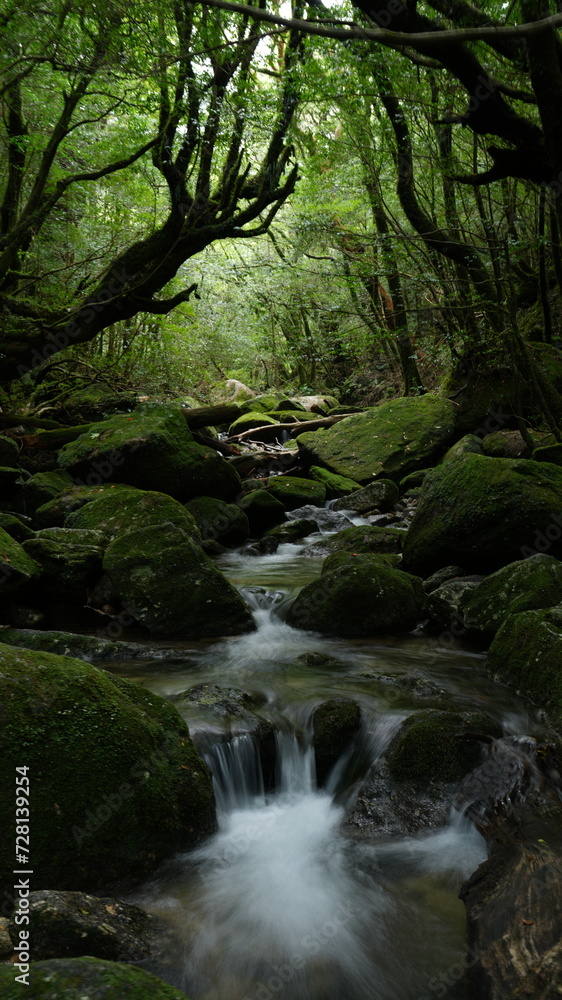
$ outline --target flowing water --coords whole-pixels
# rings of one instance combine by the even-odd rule
[[[200,849],[175,857],[130,898],[161,918],[165,927],[157,958],[142,964],[181,989],[193,1000],[425,1000],[436,997],[466,998],[463,908],[457,897],[461,883],[485,857],[485,843],[470,822],[453,809],[447,826],[415,837],[369,838],[343,825],[346,813],[357,787],[349,785],[351,749],[339,760],[323,788],[317,788],[310,738],[312,713],[321,700],[352,696],[362,707],[363,725],[360,749],[365,763],[379,758],[404,718],[413,711],[432,706],[485,711],[502,724],[505,732],[537,732],[541,722],[514,696],[494,685],[484,671],[483,657],[447,641],[412,635],[400,639],[343,641],[292,629],[283,621],[284,610],[301,587],[319,573],[320,561],[302,556],[300,546],[285,545],[274,555],[257,557],[237,552],[223,559],[222,567],[252,606],[258,629],[247,635],[213,642],[179,643],[175,660],[115,665],[114,669],[170,698],[200,683],[240,688],[253,697],[260,715],[276,728],[276,778],[273,790],[264,783],[256,742],[243,718],[228,721],[226,733],[212,708],[184,701],[177,702],[213,772],[219,829]],[[422,702],[412,692],[412,685],[395,683],[412,677],[425,688]]]

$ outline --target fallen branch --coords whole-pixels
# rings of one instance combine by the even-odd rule
[[[285,431],[289,432],[290,436],[294,437],[303,432],[328,427],[346,418],[350,414],[337,414],[329,417],[291,423],[266,424],[229,437],[227,441],[239,441],[247,439],[252,439],[257,434],[266,432],[268,437],[276,435],[281,431]]]

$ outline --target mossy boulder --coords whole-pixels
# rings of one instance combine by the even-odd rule
[[[562,604],[562,563],[550,555],[537,554],[527,559],[513,562],[487,577],[477,588],[462,596],[461,605],[466,627],[473,633],[491,640],[504,620],[510,615],[534,609],[547,608]]]
[[[110,484],[105,484],[98,486],[73,486],[38,508],[35,514],[34,523],[37,528],[56,527],[65,527],[67,516],[89,503],[105,495],[109,495],[117,490],[132,488]]]
[[[368,525],[362,525],[345,528],[312,544],[306,549],[304,554],[311,555],[326,555],[339,551],[346,551],[365,554],[372,553],[401,553],[406,534],[403,530],[387,527],[380,527]]]
[[[326,498],[326,489],[324,485],[316,481],[308,479],[282,475],[271,477],[265,481],[264,485],[268,492],[277,500],[281,502],[286,510],[290,511],[309,505],[321,507],[324,503]]]
[[[392,509],[399,499],[399,493],[396,484],[390,480],[383,479],[372,483],[342,499],[336,501],[331,508],[335,510],[349,510],[359,515],[367,513],[376,509],[386,512]]]
[[[74,659],[0,645],[0,795],[5,802],[12,798],[15,768],[26,765],[30,779],[30,825],[33,832],[33,889],[52,888],[90,890],[116,879],[150,870],[166,855],[201,839],[215,826],[211,777],[191,742],[187,726],[170,703],[134,683],[117,678],[93,666]],[[0,886],[9,894],[13,881],[13,840],[6,836],[0,843]]]
[[[551,444],[537,447],[533,450],[532,457],[533,460],[543,462],[549,462],[559,466],[562,465],[562,444]]]
[[[0,966],[0,990],[3,1000],[22,1000],[22,996],[34,1000],[186,1000],[185,993],[165,983],[155,976],[127,963],[118,963],[90,957],[68,959],[54,959],[30,964],[29,987],[15,982],[16,971],[12,965]]]
[[[456,562],[469,572],[490,573],[509,563],[543,550],[556,557],[562,557],[562,516],[560,499],[562,495],[562,470],[553,465],[526,460],[499,459],[474,454],[437,468],[427,477],[414,518],[407,533],[404,548],[404,566],[423,577],[445,565]]]
[[[168,523],[139,528],[120,535],[111,542],[105,554],[103,566],[117,593],[134,618],[155,634],[184,635],[199,637],[240,634],[252,630],[255,626],[250,611],[238,593],[199,546],[177,526]]]
[[[263,489],[258,489],[247,493],[238,500],[238,505],[248,518],[252,537],[258,537],[269,529],[285,520],[285,506],[268,491]]]
[[[459,780],[477,766],[480,760],[480,742],[472,737],[476,734],[501,736],[501,729],[486,716],[479,713],[461,713],[433,710],[424,710],[408,718],[391,742],[385,755],[392,777],[398,781],[426,782],[431,781],[451,782]]]
[[[446,581],[432,591],[424,602],[424,615],[428,620],[426,628],[432,632],[450,631],[459,636],[464,634],[466,630],[463,614],[461,608],[463,599],[467,593],[471,594],[478,585],[481,578],[473,579],[469,577],[462,577]]]
[[[206,497],[198,497],[186,503],[186,510],[190,513],[198,527],[203,540],[214,539],[222,545],[228,547],[238,546],[243,544],[249,536],[250,532],[248,517],[236,504],[228,504],[216,498]]]
[[[30,555],[24,550],[23,546],[2,528],[0,528],[0,594],[4,594],[16,592],[26,585],[39,578],[40,568]]]
[[[334,472],[364,484],[375,478],[390,478],[398,482],[410,472],[426,466],[439,457],[454,434],[455,426],[454,404],[450,401],[427,394],[420,397],[408,397],[391,400],[376,408],[348,417],[329,428],[301,434],[297,439],[304,461],[308,464],[321,465]]]
[[[536,703],[547,708],[558,726],[562,723],[562,606],[530,611],[511,615],[501,624],[488,651],[488,667],[500,680],[530,697]]]
[[[351,741],[361,727],[361,709],[355,701],[345,698],[338,698],[325,701],[314,710],[312,721],[313,727],[313,743],[315,758],[317,783],[320,787],[324,785],[331,770],[348,747]]]
[[[155,659],[164,655],[162,650],[145,644],[116,641],[109,638],[59,631],[17,627],[0,628],[0,641],[6,645],[52,653],[63,656],[68,656],[90,662],[98,660],[129,660],[137,657]],[[123,627],[116,622],[116,630],[122,633]],[[173,656],[177,655],[175,650],[167,650]],[[108,634],[112,631],[110,623]]]
[[[259,411],[249,411],[240,416],[229,426],[228,433],[229,437],[238,435],[250,430],[267,425],[276,425],[279,421],[263,412]]]
[[[16,515],[11,514],[0,511],[0,527],[5,531],[13,538],[20,543],[30,538],[34,537],[34,531]]]
[[[140,908],[110,897],[99,897],[80,892],[42,890],[29,893],[28,927],[34,962],[51,959],[87,956],[114,961],[133,962],[142,960],[150,955],[150,930],[151,918],[148,913]],[[13,917],[9,926],[12,939],[17,942],[19,929]]]
[[[24,551],[42,568],[39,583],[43,597],[47,597],[49,601],[61,600],[81,604],[86,603],[88,588],[94,584],[101,575],[103,554],[106,542],[105,536],[99,531],[65,528],[47,528],[37,532],[35,537],[23,542]]]
[[[519,430],[500,430],[489,433],[481,439],[482,449],[483,453],[491,457],[518,458],[529,457],[529,449]]]
[[[154,524],[170,523],[194,539],[199,539],[200,533],[192,514],[180,503],[164,493],[153,491],[146,491],[124,486],[115,486],[99,495],[95,495],[85,504],[66,517],[65,527],[95,530],[103,533],[109,540],[134,528],[147,527]]]
[[[308,473],[310,479],[314,480],[324,485],[326,492],[326,500],[335,499],[347,496],[360,488],[358,483],[353,480],[343,476],[338,475],[320,466],[311,466]]]
[[[266,533],[266,538],[275,538],[281,543],[295,543],[309,535],[318,531],[318,525],[316,521],[310,518],[300,518],[277,525]]]
[[[170,404],[138,409],[129,414],[119,414],[90,427],[88,431],[62,448],[59,454],[59,464],[77,479],[79,485],[99,485],[110,482],[121,483],[147,490],[157,489],[182,501],[202,494],[229,500],[239,492],[240,482],[237,473],[214,449],[204,447],[194,442],[179,405]]]
[[[303,588],[290,608],[287,618],[287,623],[296,628],[311,630],[339,636],[362,636],[406,633],[414,627],[420,613],[421,581],[418,587],[409,575],[382,565],[377,559],[365,555],[358,556],[335,569],[322,573],[321,577]]]
[[[293,409],[297,410],[302,408],[302,404],[296,403],[283,393],[279,392],[269,392],[260,394],[240,404],[240,408],[243,414],[247,414],[251,412],[263,415],[263,414],[273,410],[282,409]]]
[[[60,494],[66,491],[74,485],[73,479],[67,472],[60,470],[55,470],[48,472],[40,472],[33,475],[23,483],[18,495],[18,508],[28,516],[33,516],[38,508],[52,500]]]
[[[341,550],[328,555],[325,559],[322,565],[322,573],[335,570],[342,566],[355,564],[359,558],[364,558],[356,553],[344,550]],[[369,553],[369,558],[381,564],[394,569],[400,568],[402,560],[401,554],[397,553]]]
[[[440,463],[445,464],[460,458],[462,458],[468,454],[483,454],[482,439],[472,434],[467,434],[449,448],[443,457]]]

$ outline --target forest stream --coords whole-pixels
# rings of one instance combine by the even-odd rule
[[[457,895],[461,885],[486,856],[486,843],[470,822],[451,806],[447,825],[411,836],[382,837],[345,822],[361,786],[345,752],[322,787],[317,787],[310,721],[315,707],[325,699],[353,698],[362,708],[361,753],[370,764],[380,757],[405,717],[421,707],[414,695],[373,684],[373,672],[390,677],[413,673],[436,686],[456,711],[481,710],[499,723],[506,734],[542,731],[540,719],[522,700],[491,682],[479,653],[420,634],[388,639],[335,639],[290,628],[282,618],[299,588],[317,576],[322,562],[300,553],[318,534],[298,545],[283,544],[274,555],[257,556],[240,550],[221,557],[220,566],[253,608],[257,631],[221,641],[178,642],[177,659],[113,664],[111,670],[171,699],[197,683],[242,688],[260,704],[259,715],[276,729],[275,788],[265,787],[256,741],[244,728],[225,721],[226,732],[202,705],[179,708],[213,772],[219,831],[198,850],[174,856],[150,881],[132,891],[128,899],[159,917],[162,930],[154,958],[138,963],[197,1000],[415,1000],[444,996],[456,1000],[466,997],[465,914]]]

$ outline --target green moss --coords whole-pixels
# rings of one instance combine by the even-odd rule
[[[12,538],[21,543],[29,538],[34,538],[34,531],[30,528],[17,516],[0,511],[0,528],[7,532]]]
[[[229,426],[228,433],[229,436],[234,436],[256,428],[270,424],[273,425],[279,422],[274,418],[269,416],[265,413],[260,411],[248,411],[240,416]]]
[[[279,539],[282,542],[296,542],[310,534],[319,530],[316,521],[306,518],[302,518],[285,522],[273,528],[266,532],[267,537],[272,536]]]
[[[252,537],[256,537],[285,520],[285,509],[282,503],[264,489],[258,489],[247,493],[239,499],[238,505],[244,512],[248,518]]]
[[[523,613],[511,615],[502,623],[490,647],[488,654],[488,666],[501,680],[532,698],[537,703],[547,708],[558,726],[562,723],[562,606],[548,609],[527,611]]]
[[[193,538],[199,538],[200,534],[194,519],[187,509],[177,501],[161,492],[139,490],[131,487],[117,486],[106,491],[67,516],[65,523],[66,527],[75,528],[90,529],[102,532],[110,539],[134,528],[169,522]]]
[[[144,645],[134,644],[69,632],[39,630],[26,628],[1,628],[0,639],[4,644],[21,648],[46,652],[82,659],[86,661],[101,660],[116,660],[131,659],[140,654],[147,656],[154,655],[154,651]]]
[[[215,496],[227,500],[235,496],[239,488],[239,478],[234,469],[213,449],[198,445],[193,440],[179,406],[171,404],[139,408],[129,414],[119,414],[90,427],[88,431],[62,449],[59,455],[60,465],[84,481],[83,485],[99,485],[109,482],[117,482],[147,490],[157,489],[180,500],[186,500],[199,495]]]
[[[462,458],[468,454],[482,454],[483,452],[481,439],[473,434],[467,434],[448,449],[442,459],[442,464],[446,464],[457,459]],[[416,482],[414,485],[418,485]]]
[[[512,561],[531,555],[537,551],[546,551],[557,558],[562,555],[560,500],[562,492],[562,470],[553,465],[526,460],[497,459],[470,453],[463,459],[434,469],[427,477],[414,518],[407,533],[404,549],[404,565],[413,572],[425,577],[443,566],[453,563],[462,566],[469,572],[491,572]]]
[[[360,727],[361,723],[361,711],[359,705],[351,699],[339,698],[323,702],[315,711],[313,717],[313,745],[315,753],[316,773],[318,784],[323,785],[331,769],[337,762],[348,747],[351,740]]]
[[[456,713],[434,710],[426,710],[411,716],[406,721],[389,745],[386,756],[391,773],[395,780],[420,782],[435,781],[457,781],[477,766],[480,759],[480,745],[478,740],[463,738],[464,733],[473,733],[500,736],[502,731],[486,716],[476,713]]]
[[[75,486],[62,493],[53,500],[42,505],[35,513],[35,521],[37,528],[58,527],[63,527],[69,514],[89,503],[119,489],[129,489],[125,487],[121,487],[110,483],[98,486]]]
[[[190,513],[198,527],[203,540],[214,539],[222,545],[229,547],[242,545],[249,536],[250,531],[248,517],[236,504],[228,504],[216,498],[206,497],[198,497],[186,503],[186,510]]]
[[[104,558],[103,566],[122,601],[138,621],[157,634],[194,636],[198,637],[239,634],[252,630],[255,626],[249,610],[234,587],[230,584],[202,549],[179,528],[169,523],[135,529],[120,535],[109,545]]]
[[[490,638],[496,633],[500,625],[509,615],[534,609],[548,608],[562,603],[562,563],[549,555],[538,554],[528,559],[514,562],[492,574],[474,589],[464,595],[461,602],[465,625],[473,631]]]
[[[22,490],[22,497],[26,514],[31,515],[41,506],[50,501],[73,486],[73,481],[69,473],[59,470],[49,472],[37,473],[29,478],[24,484]]]
[[[369,559],[376,563],[395,569],[400,568],[402,560],[401,554],[397,553],[375,553],[359,555],[348,551],[338,551],[327,556],[322,565],[322,573],[335,570],[343,566],[357,564],[358,559],[365,565],[365,560]]]
[[[346,528],[320,540],[312,545],[307,550],[307,554],[315,555],[315,550],[320,554],[329,554],[333,552],[344,551],[359,553],[401,553],[406,533],[399,529],[366,525],[361,525]]]
[[[309,470],[309,477],[321,483],[326,487],[326,499],[335,499],[346,496],[360,488],[359,484],[353,480],[329,471],[319,466],[312,466]]]
[[[328,429],[300,434],[297,440],[305,461],[309,464],[321,465],[336,473],[351,478],[362,485],[374,478],[384,477],[399,481],[410,472],[423,467],[439,456],[454,433],[454,403],[427,394],[420,397],[410,397],[391,400],[376,408],[348,417]]]
[[[0,795],[5,802],[13,799],[15,767],[29,766],[31,822],[33,833],[34,888],[89,889],[103,885],[116,878],[148,869],[170,852],[201,838],[213,825],[211,777],[189,738],[188,728],[170,703],[130,682],[116,678],[99,669],[76,660],[47,653],[30,652],[2,645],[0,651]],[[11,835],[0,842],[0,884],[8,892],[12,883],[13,841]]]
[[[60,600],[82,604],[86,603],[88,587],[96,583],[101,573],[103,552],[105,547],[105,537],[102,533],[86,530],[62,528],[49,528],[37,533],[36,537],[23,542],[24,551],[41,567],[40,587],[47,593],[49,600]]]
[[[287,622],[294,627],[341,636],[361,636],[404,633],[412,629],[417,621],[420,610],[420,590],[409,575],[385,566],[368,556],[356,556],[354,559],[322,574],[320,578],[305,586],[300,592],[288,613]]]
[[[120,963],[87,957],[74,959],[55,959],[31,964],[29,986],[14,981],[18,972],[12,965],[0,966],[0,989],[3,1000],[20,1000],[24,997],[29,997],[33,1000],[186,1000],[185,993],[170,986],[150,973],[126,963]]]
[[[23,586],[38,578],[40,574],[40,568],[17,541],[6,531],[0,527],[0,594],[15,592]]]
[[[280,404],[293,404],[291,408],[300,409],[300,404],[294,403],[285,394],[278,392],[271,392],[255,396],[249,400],[240,404],[240,408],[243,414],[247,414],[251,412],[264,415],[264,413],[281,408]],[[283,405],[284,410],[287,405]]]
[[[323,506],[326,498],[326,489],[324,485],[316,481],[290,476],[278,476],[267,479],[264,485],[267,490],[273,497],[281,502],[286,510],[294,510],[306,505]]]

